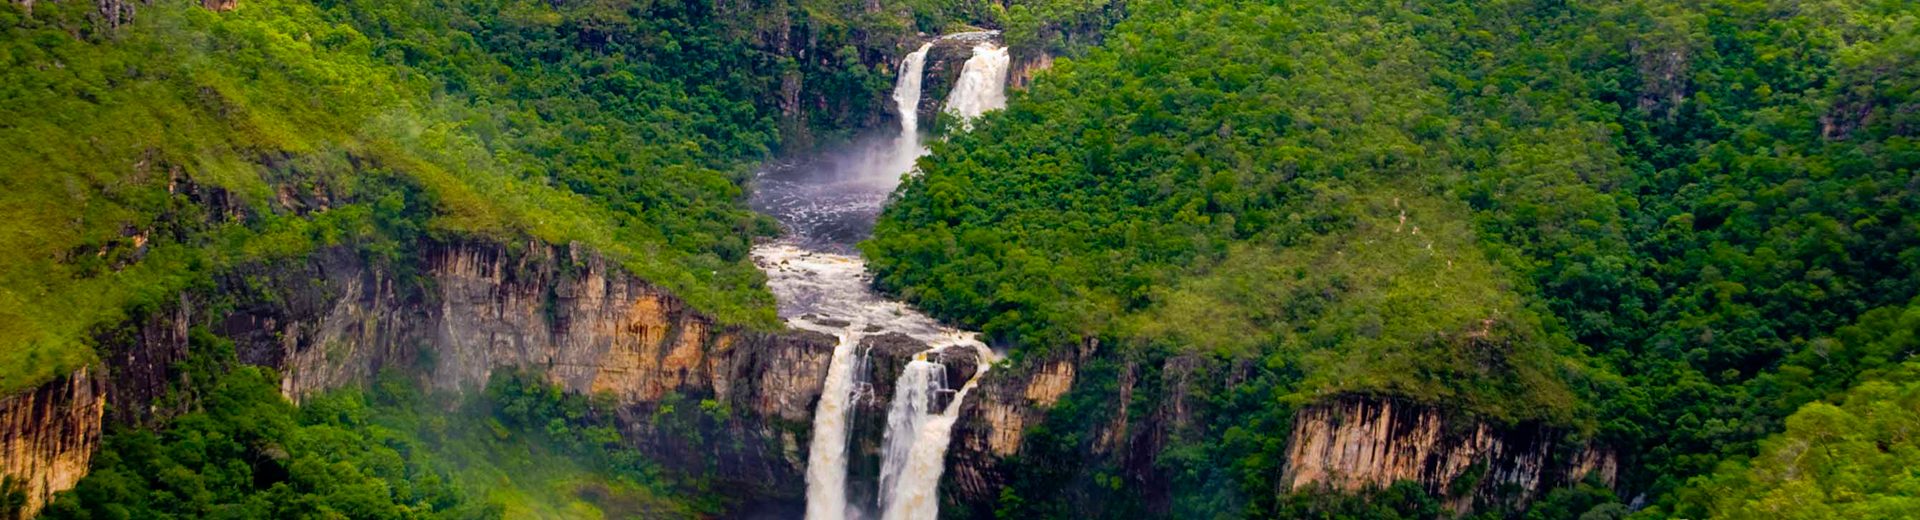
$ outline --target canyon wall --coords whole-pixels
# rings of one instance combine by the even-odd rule
[[[975,508],[975,516],[990,510],[1001,489],[1008,484],[1002,461],[1019,453],[1028,428],[1038,425],[1046,419],[1046,413],[1073,385],[1076,375],[1076,362],[1086,356],[1065,353],[987,372],[962,405],[947,456],[947,472],[943,484],[943,501],[956,504],[987,505],[986,509]],[[1090,342],[1081,350],[1089,356],[1098,343]]]
[[[1451,417],[1437,407],[1391,399],[1352,396],[1310,406],[1296,415],[1288,451],[1286,471],[1279,491],[1284,492],[1320,487],[1347,492],[1388,485],[1402,480],[1419,482],[1456,513],[1466,513],[1481,505],[1519,510],[1550,488],[1573,483],[1594,475],[1610,487],[1615,481],[1618,466],[1612,453],[1586,446],[1556,446],[1559,433],[1541,425],[1502,427],[1464,417]]]
[[[1161,459],[1175,439],[1214,439],[1229,425],[1210,418],[1200,395],[1216,395],[1249,379],[1258,366],[1197,355],[1178,355],[1155,360],[1095,360],[1096,342],[1073,351],[1026,361],[1016,368],[992,371],[963,409],[949,458],[943,501],[967,510],[956,517],[991,517],[1002,488],[1014,483],[1016,472],[1081,478],[1094,468],[1125,483],[1123,497],[1105,497],[1105,490],[1067,487],[1063,500],[1077,500],[1072,509],[1088,516],[1170,515],[1174,496],[1196,490],[1181,490]],[[1418,482],[1456,514],[1485,510],[1522,510],[1547,491],[1593,477],[1606,486],[1614,486],[1620,463],[1612,451],[1569,440],[1568,432],[1540,424],[1504,425],[1434,406],[1388,397],[1345,395],[1308,405],[1295,412],[1276,495],[1319,490],[1353,493],[1406,481]],[[1044,425],[1079,442],[1073,453],[1031,449],[1026,442],[1032,428]],[[1047,412],[1071,392],[1085,392],[1090,384],[1099,398],[1076,401],[1078,424],[1061,424]]]
[[[525,369],[541,373],[569,391],[612,397],[628,439],[667,468],[714,476],[715,482],[753,490],[756,496],[799,497],[805,457],[800,448],[830,360],[835,338],[811,332],[773,333],[717,325],[665,291],[625,273],[604,258],[582,248],[530,243],[512,247],[483,243],[458,243],[429,248],[422,256],[423,282],[410,289],[385,270],[321,268],[332,295],[290,315],[276,315],[284,306],[256,305],[225,320],[228,336],[249,339],[240,346],[255,363],[283,367],[285,392],[292,398],[365,380],[384,367],[403,367],[443,391],[475,392],[499,369]],[[664,408],[696,409],[705,400],[731,411],[724,417],[701,417],[692,424],[662,422],[655,417]],[[277,295],[269,301],[301,301],[296,295]]]
[[[769,332],[717,325],[666,292],[629,275],[600,256],[579,247],[461,242],[423,245],[417,263],[399,266],[371,265],[349,248],[322,249],[301,261],[261,262],[217,276],[212,290],[181,294],[177,302],[144,312],[96,336],[105,376],[84,372],[8,399],[0,407],[0,434],[8,451],[6,474],[28,480],[35,510],[49,494],[71,487],[84,473],[104,422],[153,425],[181,412],[181,403],[161,397],[187,381],[174,365],[188,355],[194,326],[232,340],[240,362],[279,368],[283,393],[297,401],[318,391],[363,383],[384,368],[398,368],[442,390],[475,393],[496,370],[512,368],[541,372],[571,392],[611,396],[627,439],[665,467],[711,476],[715,483],[771,500],[793,500],[803,493],[805,429],[822,386],[835,338],[810,332]],[[730,412],[724,416],[704,415],[691,424],[657,420],[661,408],[697,409],[706,400]]]
[[[30,518],[51,500],[54,493],[73,487],[87,473],[92,454],[101,434],[101,418],[106,397],[91,369],[84,368],[28,392],[0,399],[0,476],[4,476],[0,494],[18,493],[25,500],[14,506],[19,509],[11,512],[0,507],[0,518]]]

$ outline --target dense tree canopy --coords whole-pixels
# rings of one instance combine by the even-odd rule
[[[1161,458],[1189,471],[1193,512],[1288,507],[1255,499],[1279,471],[1274,430],[1300,399],[1333,392],[1378,393],[1443,404],[1502,419],[1539,419],[1585,431],[1631,455],[1622,489],[1667,504],[1684,483],[1730,457],[1743,457],[1802,405],[1831,397],[1914,353],[1908,317],[1920,292],[1919,99],[1920,5],[1904,1],[1496,2],[1134,2],[1101,47],[1060,63],[1008,108],[934,148],[865,246],[880,285],[942,316],[978,327],[1020,357],[1096,338],[1129,360],[1193,354],[1262,363],[1253,380],[1210,394],[1213,424]]]

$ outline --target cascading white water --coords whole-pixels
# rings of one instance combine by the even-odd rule
[[[945,348],[973,348],[979,357],[974,373],[939,414],[927,418],[918,424],[911,448],[904,454],[906,458],[898,477],[883,499],[883,520],[931,520],[938,517],[939,500],[936,494],[939,480],[944,471],[945,454],[951,440],[951,431],[966,396],[982,378],[996,360],[995,354],[982,343],[968,342]],[[891,467],[895,456],[890,447],[884,467]],[[890,430],[893,423],[890,418],[889,424]]]
[[[807,469],[807,501],[806,518],[814,520],[842,520],[849,518],[846,482],[848,450],[848,427],[853,421],[855,393],[859,391],[852,377],[865,371],[864,352],[857,356],[853,352],[865,326],[856,326],[851,322],[838,331],[824,330],[838,337],[819,404],[816,408]],[[928,43],[903,58],[893,95],[901,117],[901,132],[881,168],[895,176],[908,170],[923,151],[919,143],[917,110],[924,71],[924,59],[932,44]],[[816,324],[795,318],[789,322],[797,326],[816,328]],[[768,251],[756,251],[756,257],[766,258]],[[841,318],[858,317],[861,312],[851,312],[852,316],[836,316]],[[792,294],[782,301],[793,301]],[[789,290],[796,284],[787,284]],[[854,272],[865,273],[861,268]]]
[[[879,485],[881,505],[884,509],[891,498],[898,495],[897,486],[907,466],[910,454],[924,425],[933,413],[933,401],[938,392],[947,389],[945,366],[926,360],[926,353],[920,353],[904,368],[896,384],[885,426],[884,447]]]
[[[923,81],[925,57],[933,45],[930,41],[906,56],[903,60],[892,96],[900,117],[900,133],[890,156],[887,171],[901,173],[911,170],[916,159],[925,153],[920,143],[918,128],[918,108],[921,98],[921,85]]]
[[[846,477],[848,426],[852,420],[852,384],[853,364],[849,359],[858,341],[860,328],[850,326],[838,331],[838,342],[832,355],[826,380],[819,403],[815,411],[806,478],[807,487],[806,518],[820,520],[842,520],[847,518]],[[797,320],[793,324],[805,323]]]
[[[949,328],[899,302],[887,300],[871,290],[871,279],[861,258],[846,253],[860,236],[861,220],[869,230],[879,204],[926,150],[920,142],[917,111],[929,42],[903,58],[893,97],[901,117],[901,131],[890,147],[870,149],[855,163],[828,161],[841,169],[788,171],[789,175],[762,176],[754,207],[778,216],[792,234],[786,240],[756,245],[751,255],[766,274],[781,316],[791,326],[835,335],[837,340],[815,415],[808,459],[806,519],[813,520],[847,520],[864,512],[847,498],[848,437],[857,399],[872,392],[870,385],[854,379],[865,372],[866,354],[857,344],[869,330],[903,333],[932,347],[905,368],[890,402],[879,490],[885,519],[932,519],[939,507],[934,497],[952,427],[964,397],[994,359],[993,352],[967,332]],[[943,109],[965,121],[1004,106],[1008,51],[991,43],[979,43]],[[979,353],[978,368],[942,410],[933,410],[937,395],[949,391],[944,366],[927,360],[927,354],[946,348],[970,348]],[[992,38],[994,33],[965,33],[942,37],[978,42]]]
[[[995,360],[992,351],[976,341],[967,341],[922,352],[907,366],[896,383],[896,394],[890,404],[881,472],[880,499],[884,520],[928,520],[938,517],[937,485],[944,470],[944,456],[951,439],[951,430],[966,395]],[[960,118],[964,129],[971,130],[970,121],[988,111],[1006,107],[1005,87],[1010,58],[1007,49],[984,41],[975,46],[947,100],[944,110]],[[976,371],[943,410],[934,413],[932,401],[937,392],[948,389],[944,383],[945,367],[925,360],[927,355],[943,348],[974,348],[979,355]],[[935,385],[931,379],[940,378],[940,384]]]
[[[1005,88],[1010,62],[1010,55],[1007,48],[988,42],[976,45],[973,49],[973,54],[964,65],[961,75],[949,94],[944,110],[962,120],[963,128],[971,129],[969,121],[989,111],[1005,108],[1006,102]]]

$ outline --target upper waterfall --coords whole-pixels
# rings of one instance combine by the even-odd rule
[[[904,173],[911,170],[914,162],[924,151],[920,143],[918,128],[918,108],[921,98],[921,87],[923,82],[925,59],[933,44],[928,42],[906,56],[903,60],[892,96],[900,118],[900,132],[895,141],[895,146],[887,160],[889,172]]]
[[[978,117],[988,111],[1006,108],[1006,86],[1010,60],[1009,49],[990,42],[982,42],[973,47],[973,56],[965,63],[960,77],[948,96],[944,110],[963,120],[963,127],[970,128],[966,122]]]

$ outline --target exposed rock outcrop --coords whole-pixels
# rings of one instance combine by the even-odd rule
[[[805,457],[798,447],[824,380],[835,339],[816,333],[767,333],[717,325],[665,291],[624,273],[603,257],[580,248],[528,244],[519,252],[494,244],[463,243],[431,248],[424,256],[425,288],[397,288],[393,276],[376,269],[337,269],[327,277],[336,297],[309,307],[317,316],[253,316],[244,327],[229,327],[232,336],[247,330],[282,330],[257,340],[278,339],[243,351],[274,353],[254,361],[285,367],[285,391],[295,397],[365,379],[384,366],[426,367],[432,384],[444,390],[474,392],[501,368],[523,368],[543,373],[571,392],[612,396],[627,436],[665,466],[713,476],[720,482],[756,489],[758,494],[798,496]],[[664,424],[654,416],[666,405],[685,401],[687,410],[705,399],[729,414],[694,418],[698,424]]]
[[[996,369],[987,373],[962,406],[948,453],[948,500],[961,503],[989,504],[996,500],[1000,489],[1006,485],[1005,476],[999,465],[1000,460],[1018,453],[1027,429],[1045,420],[1047,409],[1054,405],[1073,385],[1076,375],[1076,362],[1092,354],[1098,342],[1089,342],[1077,351],[1034,362],[1009,370]]]
[[[1054,56],[1044,52],[1033,51],[1017,53],[1012,60],[1009,77],[1009,88],[1023,90],[1030,86],[1035,76],[1053,66]]]
[[[0,399],[0,475],[6,482],[6,491],[21,491],[26,497],[19,511],[0,511],[0,518],[31,518],[50,501],[54,493],[72,488],[85,475],[101,433],[101,418],[106,397],[91,369],[84,368],[25,393]]]
[[[1241,384],[1258,372],[1257,363],[1186,354],[1146,359],[1094,359],[1095,342],[1073,352],[1029,360],[1016,368],[994,371],[966,403],[949,454],[945,501],[967,507],[958,516],[990,517],[1001,488],[1012,483],[1015,473],[1063,478],[1082,475],[1081,467],[1097,467],[1111,477],[1123,479],[1125,497],[1110,497],[1076,483],[1059,483],[1066,498],[1084,515],[1169,515],[1176,496],[1196,490],[1181,490],[1162,457],[1178,438],[1187,443],[1216,438],[1227,425],[1211,418],[1204,398]],[[1505,426],[1466,414],[1391,398],[1349,395],[1308,406],[1296,412],[1278,494],[1321,488],[1348,494],[1408,480],[1420,483],[1456,514],[1488,509],[1521,510],[1549,490],[1592,477],[1609,486],[1614,484],[1619,465],[1613,452],[1571,441],[1566,431],[1539,424]],[[1036,450],[1027,445],[1029,429],[1054,419],[1047,414],[1078,384],[1098,386],[1097,401],[1076,401],[1078,424],[1048,424],[1054,432],[1069,431],[1083,443]]]
[[[1397,400],[1352,396],[1309,407],[1296,414],[1281,493],[1319,486],[1346,492],[1387,486],[1404,479],[1421,483],[1456,513],[1471,511],[1478,503],[1518,509],[1546,490],[1596,474],[1606,484],[1613,485],[1617,470],[1613,454],[1586,446],[1566,447],[1556,445],[1560,436],[1553,429],[1540,426],[1501,428],[1486,422],[1463,417],[1451,417],[1436,407]]]
[[[610,396],[629,440],[664,466],[710,477],[758,498],[795,499],[803,492],[805,430],[822,387],[835,338],[811,332],[767,332],[718,325],[660,289],[627,274],[602,257],[579,248],[532,243],[513,248],[491,243],[423,244],[418,266],[372,265],[351,249],[322,249],[303,261],[251,265],[218,276],[213,290],[185,293],[175,302],[99,334],[107,383],[80,374],[85,386],[59,380],[7,401],[8,410],[35,410],[33,417],[10,415],[0,434],[25,460],[53,461],[6,473],[34,479],[39,498],[70,486],[82,475],[101,428],[101,404],[111,404],[112,420],[125,424],[156,424],[182,410],[163,408],[167,391],[188,383],[175,366],[189,354],[192,328],[203,327],[233,341],[241,362],[280,369],[283,392],[296,401],[315,392],[362,383],[384,368],[398,367],[443,390],[469,392],[479,389],[497,369],[522,368],[543,373],[569,391]],[[661,418],[662,409],[699,411],[678,422]],[[93,405],[55,414],[48,403],[85,403]]]

